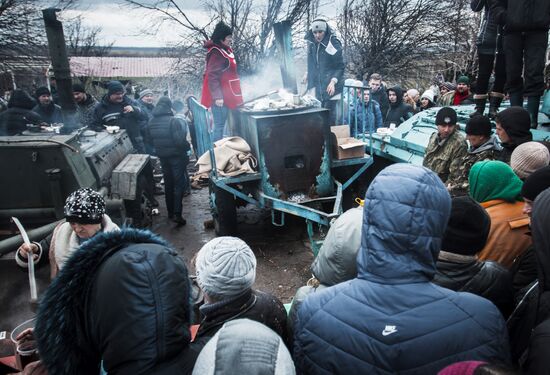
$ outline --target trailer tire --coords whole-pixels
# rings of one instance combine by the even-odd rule
[[[237,226],[236,203],[234,195],[210,182],[211,201],[213,198],[213,202],[211,202],[214,225],[215,232],[217,236],[226,236],[235,235],[237,231]]]

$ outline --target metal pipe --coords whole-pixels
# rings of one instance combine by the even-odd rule
[[[31,241],[38,241],[44,238],[53,231],[56,226],[64,220],[60,220],[29,231],[27,233]],[[13,236],[7,239],[0,241],[0,257],[8,253],[17,249],[23,242],[21,235]]]
[[[293,57],[291,26],[291,22],[288,20],[276,23],[273,26],[275,36],[275,40],[277,47],[281,54],[281,70],[284,88],[290,91],[294,94],[298,94],[296,78],[295,65]]]
[[[55,210],[52,208],[21,208],[17,209],[0,209],[0,220],[3,219],[10,218],[13,216],[20,218],[39,218],[44,219],[51,218],[53,221],[55,218]]]

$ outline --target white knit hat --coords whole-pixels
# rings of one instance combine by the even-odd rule
[[[434,92],[430,89],[429,89],[425,91],[424,92],[421,97],[421,99],[423,98],[427,98],[430,102],[434,103]]]
[[[511,156],[510,165],[516,174],[521,179],[525,179],[536,170],[549,165],[550,161],[550,153],[547,147],[541,143],[532,141],[533,142],[527,142],[520,145],[515,148]]]
[[[213,297],[224,298],[236,296],[251,288],[255,280],[256,263],[256,259],[254,254],[248,245],[240,239],[235,237],[217,237],[205,244],[200,250],[196,259],[196,271],[197,281],[202,290],[209,296]]]

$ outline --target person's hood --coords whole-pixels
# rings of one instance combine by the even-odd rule
[[[539,286],[544,291],[550,291],[550,230],[548,229],[550,221],[550,187],[537,196],[534,202],[531,219],[531,230],[537,261]]]
[[[108,373],[116,369],[119,374],[153,373],[156,366],[179,356],[189,346],[189,283],[186,266],[164,240],[148,231],[126,228],[120,231],[100,233],[84,243],[68,260],[43,297],[38,310],[35,332],[41,359],[51,374],[98,374],[101,360]]]
[[[327,28],[325,32],[325,35],[323,39],[320,43],[326,46],[327,45],[330,38],[335,37],[334,33],[329,24],[327,22]],[[312,43],[316,43],[316,42],[315,38],[311,29],[308,29],[304,38],[306,41]]]
[[[468,151],[471,154],[475,154],[480,153],[484,151],[491,150],[501,151],[503,149],[495,135],[491,135],[491,136],[488,141],[481,145],[477,148],[470,147]]]
[[[389,91],[393,91],[396,93],[397,99],[395,103],[395,104],[390,101],[389,102],[391,107],[397,107],[401,105],[402,102],[403,104],[403,91],[400,86],[396,86],[392,87],[387,90],[387,91],[389,95]]]
[[[528,112],[524,109],[520,107],[510,107],[498,113],[497,120],[505,131],[508,136],[511,140],[508,145],[509,149],[527,142],[532,141],[532,134],[530,130],[530,120]]]
[[[378,174],[367,190],[364,207],[361,247],[358,254],[358,278],[384,284],[394,284],[426,282],[432,279],[436,271],[436,263],[451,210],[451,198],[440,178],[433,172],[426,168],[404,163],[399,163],[387,167]]]
[[[484,160],[474,164],[470,170],[469,174],[470,196],[479,203],[486,202],[492,200],[501,199],[512,203],[521,200],[521,191],[523,183],[513,171],[509,165],[501,161],[489,160]]]
[[[31,110],[35,107],[36,101],[26,92],[22,90],[15,90],[11,95],[7,105],[9,109],[10,108],[20,108],[24,109]]]
[[[168,97],[162,96],[159,100],[157,104],[154,108],[152,112],[153,116],[169,115],[173,115],[172,107],[172,103],[170,99]]]

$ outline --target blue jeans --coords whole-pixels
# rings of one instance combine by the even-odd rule
[[[225,125],[227,120],[228,114],[228,108],[224,106],[220,107],[214,104],[213,104],[211,108],[212,113],[213,117],[214,127],[212,135],[212,142],[215,142],[223,138]]]
[[[182,216],[182,201],[184,193],[189,189],[189,182],[187,172],[188,157],[186,156],[181,156],[166,158],[160,158],[165,186],[165,200],[168,213],[168,216]]]

